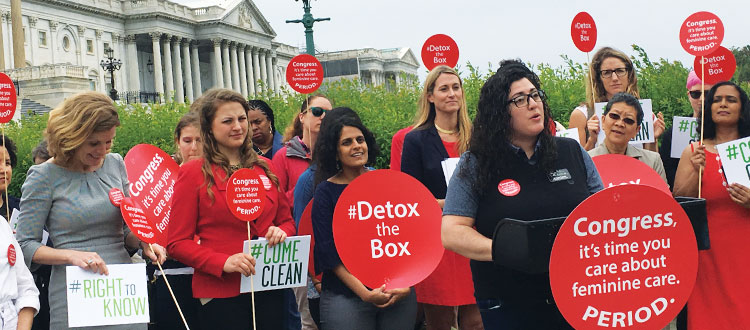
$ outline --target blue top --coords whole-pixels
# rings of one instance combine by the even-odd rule
[[[337,184],[327,181],[319,183],[314,193],[313,206],[311,214],[314,236],[315,236],[314,259],[316,272],[323,273],[322,282],[322,289],[331,292],[351,297],[357,297],[338,277],[332,270],[342,263],[335,245],[332,226],[334,210],[337,202],[340,196],[348,184]]]
[[[461,157],[455,171],[458,171],[465,166],[468,171],[465,176],[460,176],[455,172],[450,181],[443,210],[443,215],[454,215],[475,218],[478,207],[478,203],[481,198],[472,186],[473,182],[476,177],[477,166],[475,157],[469,152],[465,152]],[[590,156],[583,148],[579,146],[582,154],[585,167],[587,174],[587,185],[590,193],[594,193],[604,189],[601,178]],[[521,148],[511,145],[518,156],[526,160],[530,165],[534,165],[538,160],[536,152],[540,144],[537,143],[534,154],[529,159]]]
[[[302,214],[307,205],[313,197],[314,191],[314,179],[317,166],[314,162],[300,175],[294,189],[293,206],[293,216],[297,229],[299,225]]]
[[[284,144],[283,143],[283,136],[278,131],[274,131],[272,146],[272,147],[269,151],[267,158],[272,159],[276,152],[282,148]]]

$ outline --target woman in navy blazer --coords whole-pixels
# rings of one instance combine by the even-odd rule
[[[460,78],[452,68],[445,66],[438,66],[432,70],[426,79],[423,91],[418,104],[418,109],[413,130],[406,135],[401,158],[401,171],[414,177],[427,187],[442,207],[447,188],[441,162],[448,158],[455,158],[467,150],[471,131],[471,123],[467,113],[467,107]],[[468,259],[453,252],[446,250],[440,263],[434,272],[423,281],[415,286],[417,301],[423,305],[427,330],[442,329],[448,330],[456,323],[455,307],[458,307],[460,329],[483,329],[481,317],[475,301],[472,278]],[[438,218],[434,221],[442,221]]]

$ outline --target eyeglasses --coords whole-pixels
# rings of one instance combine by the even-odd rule
[[[328,111],[328,110],[325,109],[320,107],[310,107],[309,109],[313,115],[313,116],[318,117],[322,116],[324,113]],[[306,109],[303,113],[303,114],[307,112],[307,110]]]
[[[529,102],[529,99],[532,98],[537,102],[541,102],[544,97],[545,99],[545,94],[543,90],[537,90],[529,94],[522,94],[515,97],[509,101],[506,102],[506,104],[514,103],[516,107],[520,108],[527,107]]]
[[[702,94],[700,90],[695,90],[697,91],[689,91],[689,94],[691,98],[696,99],[698,99],[702,96],[701,95],[705,96],[706,95],[708,91],[704,91]]]
[[[617,114],[612,112],[610,112],[606,115],[615,122],[621,119],[626,125],[631,126],[635,124],[636,122],[637,121],[631,118],[624,118]]]
[[[613,73],[615,73],[618,77],[622,77],[626,75],[630,69],[626,68],[615,68],[617,69],[609,70],[601,70],[600,73],[601,78],[607,79],[611,78]]]

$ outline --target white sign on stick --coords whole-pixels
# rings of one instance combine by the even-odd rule
[[[643,143],[654,143],[654,118],[652,108],[652,103],[650,99],[640,99],[641,106],[643,110],[644,114],[643,120],[640,124],[640,129],[637,134],[629,143],[632,145],[637,145]],[[599,118],[600,128],[602,127],[602,116],[607,103],[605,102],[595,103],[595,115]],[[605,136],[603,129],[600,129],[600,133],[598,135],[597,145],[603,143]]]
[[[563,137],[573,139],[580,144],[580,141],[578,128],[568,128],[570,129],[561,130],[557,131],[556,136],[561,137]]]
[[[697,141],[698,137],[697,129],[698,125],[697,118],[689,117],[674,116],[673,119],[672,133],[671,158],[680,158],[683,151],[691,142]]]
[[[251,241],[252,249],[248,245],[248,240],[245,241],[243,251],[252,255],[256,260],[255,268],[256,274],[251,277],[242,276],[240,292],[251,292],[251,278],[252,280],[252,288],[255,292],[288,288],[306,286],[307,280],[310,244],[310,235],[304,236],[294,236],[288,237],[282,242],[273,247],[269,247],[265,238],[261,238]]]
[[[740,139],[717,145],[716,147],[720,157],[725,176],[728,184],[738,183],[746,187],[750,187],[750,137]]]
[[[84,270],[77,266],[66,266],[66,288],[68,308],[68,317],[69,327],[95,326],[125,324],[146,323],[150,322],[149,313],[146,270],[144,262],[137,264],[115,264],[107,265],[109,276],[101,275]]]

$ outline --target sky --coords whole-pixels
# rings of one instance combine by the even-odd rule
[[[558,66],[563,64],[560,54],[565,54],[577,62],[587,62],[587,55],[576,48],[571,40],[570,25],[573,18],[579,11],[585,11],[592,15],[597,25],[598,37],[595,50],[604,46],[611,46],[634,56],[631,45],[636,44],[644,48],[652,60],[663,58],[682,61],[686,66],[692,66],[693,57],[681,47],[678,37],[681,24],[691,14],[698,11],[710,11],[721,19],[725,27],[724,47],[738,47],[750,44],[750,1],[744,0],[685,1],[639,0],[624,2],[583,0],[491,1],[465,0],[460,2],[443,0],[388,0],[374,1],[352,0],[312,0],[312,12],[315,17],[330,17],[331,21],[314,23],[315,47],[320,51],[335,51],[370,47],[379,48],[410,47],[421,63],[420,52],[424,41],[433,34],[447,34],[457,42],[460,52],[459,65],[469,61],[485,70],[491,62],[495,68],[501,59],[516,58],[535,64],[546,63]],[[300,24],[286,24],[286,19],[302,19],[302,1],[284,0],[254,0],[255,3],[277,34],[276,41],[296,46],[305,46],[304,27]],[[420,76],[427,70],[422,66]]]

